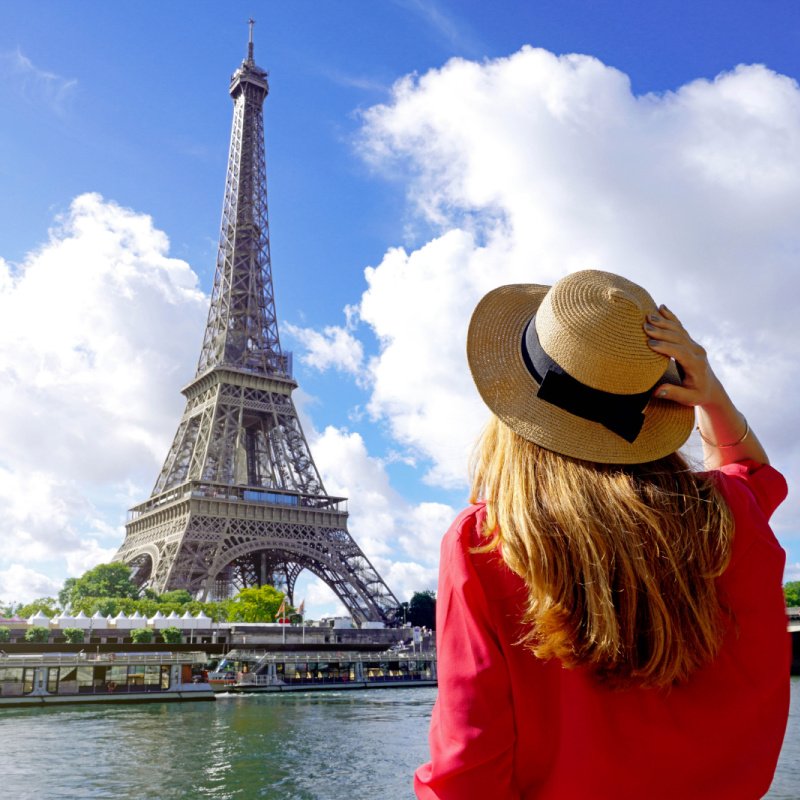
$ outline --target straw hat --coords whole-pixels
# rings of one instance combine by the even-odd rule
[[[643,326],[646,315],[658,308],[646,290],[618,275],[591,270],[570,274],[550,287],[532,284],[505,285],[490,292],[478,303],[469,325],[467,355],[472,375],[482,398],[496,416],[524,438],[554,452],[589,461],[605,463],[643,463],[666,456],[681,447],[692,432],[694,409],[651,396],[661,382],[681,383],[674,361],[651,350]]]

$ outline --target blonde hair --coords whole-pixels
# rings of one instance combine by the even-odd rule
[[[559,455],[526,440],[494,417],[480,438],[473,461],[473,502],[481,498],[486,504],[486,545],[476,549],[486,552],[500,546],[505,564],[523,579],[529,591],[521,643],[542,659],[558,658],[565,667],[588,667],[602,683],[615,687],[644,686],[665,687],[681,682],[719,652],[726,622],[715,581],[724,571],[730,559],[733,525],[730,511],[710,478],[692,471],[678,453],[650,463],[635,465],[597,464]]]

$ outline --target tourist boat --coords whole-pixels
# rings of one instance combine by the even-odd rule
[[[26,655],[0,655],[0,706],[28,706],[57,705],[70,703],[151,702],[201,700],[214,700],[214,694],[201,669],[207,658],[203,652],[91,653],[80,652]]]
[[[388,651],[376,652],[270,652],[238,649],[230,651],[208,675],[209,682],[214,690],[241,693],[412,687],[436,685],[436,658],[433,652],[420,653]]]

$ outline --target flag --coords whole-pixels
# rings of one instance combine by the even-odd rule
[[[297,610],[297,613],[302,617],[304,614],[304,604],[305,602],[303,598]]]
[[[286,607],[286,600],[285,595],[276,613],[275,618],[276,620],[280,620],[284,616]]]

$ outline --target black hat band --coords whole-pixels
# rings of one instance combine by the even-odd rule
[[[643,412],[649,401],[655,388],[663,380],[663,376],[648,390],[635,394],[617,394],[593,388],[581,382],[568,373],[543,350],[536,331],[535,314],[527,325],[522,338],[521,349],[524,362],[529,372],[539,385],[537,397],[574,415],[601,425],[630,443],[634,442],[643,427],[645,418]]]

